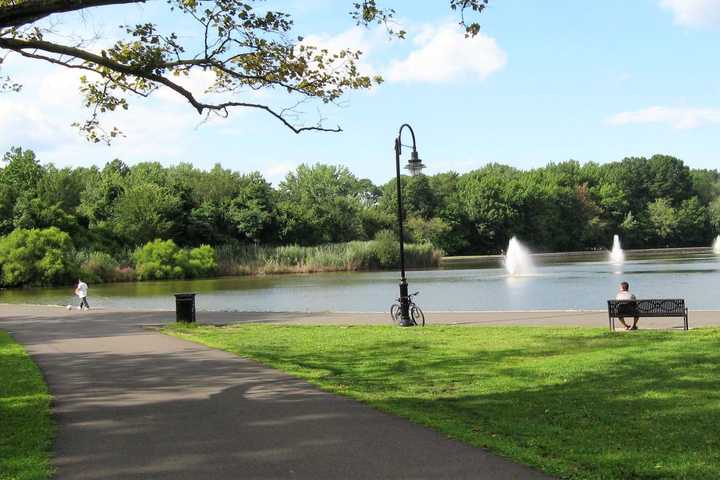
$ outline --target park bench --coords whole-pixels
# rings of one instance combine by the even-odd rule
[[[684,299],[644,299],[640,300],[608,300],[609,327],[611,331],[615,331],[615,318],[652,317],[682,317],[684,321],[684,330],[688,330],[688,309],[686,308]]]

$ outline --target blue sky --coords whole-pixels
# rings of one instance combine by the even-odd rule
[[[135,100],[129,112],[116,121],[128,136],[110,147],[86,144],[68,124],[82,117],[75,73],[11,58],[2,70],[26,84],[22,94],[0,96],[0,150],[16,145],[34,149],[42,159],[60,166],[102,164],[117,157],[129,164],[154,160],[169,165],[187,161],[203,169],[217,163],[242,172],[258,170],[275,183],[298,164],[319,162],[346,165],[356,174],[383,183],[393,176],[393,139],[401,123],[409,122],[416,131],[420,154],[431,173],[452,170],[464,172],[495,161],[526,169],[568,159],[605,162],[632,155],[673,154],[697,168],[717,168],[720,134],[720,0],[552,0],[494,0],[480,18],[482,36],[465,41],[446,0],[392,2],[398,13],[398,21],[408,32],[408,40],[390,42],[381,30],[357,28],[347,14],[352,2],[343,0],[295,0],[269,2],[294,14],[298,33],[321,45],[357,47],[366,52],[362,62],[367,71],[382,74],[388,81],[369,92],[354,92],[343,99],[343,107],[304,105],[309,122],[322,115],[328,126],[342,125],[342,134],[305,133],[298,136],[262,112],[237,111],[227,120],[199,125],[200,120],[191,108],[167,92],[150,101]],[[97,10],[92,15],[67,21],[68,27],[114,32],[115,24],[162,12],[162,4]],[[258,98],[279,105],[292,103],[278,93]]]

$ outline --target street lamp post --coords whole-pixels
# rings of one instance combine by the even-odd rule
[[[397,200],[398,210],[398,222],[400,253],[401,277],[399,286],[400,290],[400,299],[401,313],[400,326],[408,327],[414,325],[410,318],[409,311],[409,307],[408,286],[405,274],[404,239],[404,214],[402,204],[402,196],[401,179],[400,160],[402,144],[401,143],[401,137],[404,127],[410,131],[412,138],[412,150],[410,159],[405,167],[410,173],[413,176],[417,175],[425,167],[419,158],[416,147],[415,135],[413,129],[407,124],[403,124],[400,128],[395,143],[396,171]]]

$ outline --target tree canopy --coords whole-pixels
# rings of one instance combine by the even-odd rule
[[[165,25],[145,21],[132,25],[120,25],[121,37],[109,46],[92,48],[93,43],[88,38],[74,38],[62,30],[62,23],[51,21],[69,13],[110,6],[129,8],[146,0],[0,0],[0,62],[11,52],[30,60],[48,62],[63,67],[82,71],[80,90],[90,117],[75,124],[90,141],[108,141],[122,132],[114,128],[104,128],[101,123],[102,113],[128,108],[131,97],[147,97],[163,87],[180,96],[199,114],[227,116],[233,108],[258,109],[271,115],[295,133],[311,130],[338,132],[342,128],[325,126],[321,119],[308,123],[299,118],[296,107],[306,101],[335,102],[347,91],[367,89],[382,81],[381,77],[364,75],[357,66],[362,52],[346,48],[333,52],[307,43],[295,30],[291,13],[264,8],[261,0],[165,0],[167,24],[173,17],[180,17],[193,25],[190,34],[181,34]],[[404,38],[405,32],[394,24],[395,11],[371,0],[350,3],[350,17],[359,25],[382,24],[393,37]],[[479,33],[479,23],[465,20],[467,12],[478,14],[486,7],[488,0],[447,0],[451,10],[459,12],[461,25],[470,37]],[[261,102],[248,101],[242,93],[279,88],[291,97],[288,108],[277,108]],[[213,80],[207,92],[193,91],[178,80],[200,72],[211,72]],[[0,78],[0,90],[19,90],[21,86],[6,76]],[[202,93],[213,93],[213,101],[200,99]]]
[[[32,151],[15,148],[6,153],[0,167],[0,236],[10,234],[14,229],[55,228],[68,234],[76,247],[115,255],[160,238],[184,247],[235,243],[255,245],[311,245],[373,239],[380,231],[396,229],[397,202],[395,178],[380,186],[356,176],[345,167],[319,164],[298,166],[275,189],[259,172],[241,173],[217,166],[205,172],[188,164],[166,167],[154,161],[129,166],[117,159],[100,168],[62,168],[41,164]],[[608,248],[614,234],[620,234],[627,248],[709,245],[720,230],[720,176],[716,170],[693,170],[675,157],[656,155],[650,158],[632,157],[602,165],[569,161],[525,171],[495,163],[463,174],[451,172],[411,177],[403,176],[401,180],[409,240],[432,243],[449,254],[499,253],[514,234],[538,251],[563,251]]]

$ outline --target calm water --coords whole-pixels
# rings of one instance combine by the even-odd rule
[[[670,258],[635,260],[629,258],[621,269],[604,261],[564,262],[555,259],[552,264],[539,265],[534,276],[510,277],[498,266],[456,266],[451,268],[407,272],[411,291],[420,290],[418,302],[425,310],[446,311],[553,309],[605,309],[607,299],[613,297],[621,280],[629,281],[633,292],[639,297],[684,297],[691,309],[720,309],[720,259],[709,251]],[[199,310],[260,311],[386,311],[398,294],[399,273],[395,272],[373,272],[369,273],[338,273],[303,275],[272,275],[253,277],[235,277],[203,280],[91,285],[89,299],[93,307],[143,309],[174,309],[174,292],[198,292],[197,305]],[[0,291],[0,303],[77,304],[70,287]]]

